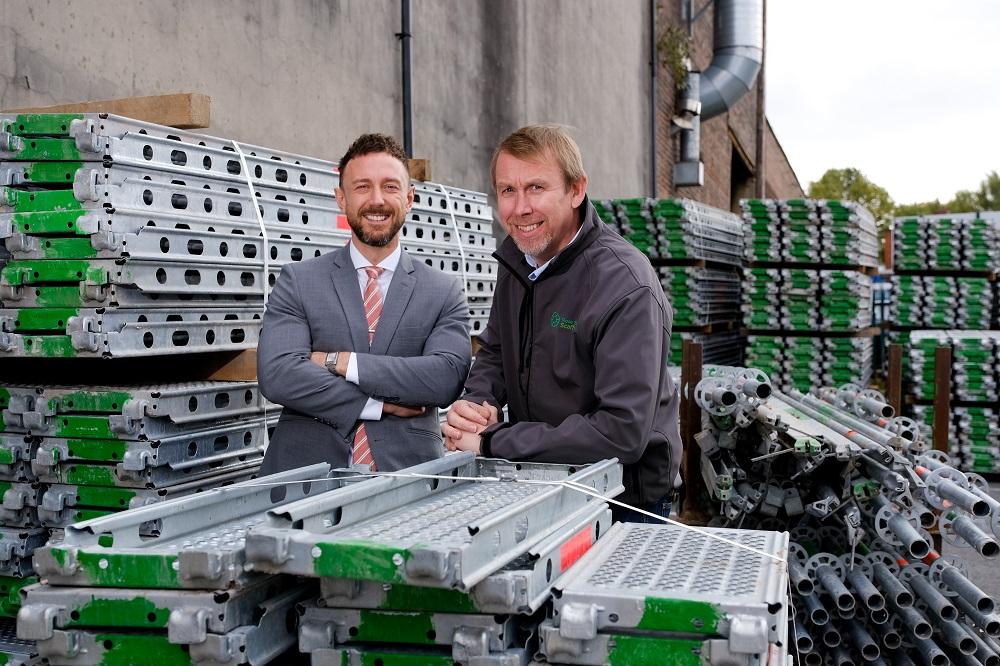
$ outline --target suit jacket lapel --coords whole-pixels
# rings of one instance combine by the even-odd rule
[[[404,311],[411,297],[416,282],[412,258],[404,251],[401,256],[387,293],[384,297],[383,310],[372,343],[370,351],[374,354],[385,354],[402,317]]]
[[[368,340],[367,323],[357,273],[350,256],[349,249],[345,244],[344,248],[334,251],[334,264],[333,277],[334,287],[344,311],[344,317],[349,328],[353,345],[353,351],[363,352],[368,350]]]

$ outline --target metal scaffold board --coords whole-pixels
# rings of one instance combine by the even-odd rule
[[[465,664],[473,658],[503,651],[517,646],[517,616],[401,611],[321,608],[309,603],[302,606],[299,631],[299,650],[306,653],[357,643],[383,643],[413,646],[451,645],[454,661]]]
[[[48,659],[48,663],[70,666],[98,666],[110,664],[142,664],[146,666],[171,666],[193,664],[204,664],[214,666],[265,665],[295,644],[294,624],[288,621],[296,605],[306,597],[302,587],[295,587],[277,596],[261,602],[254,610],[253,622],[222,634],[210,633],[180,638],[202,638],[198,640],[177,642],[167,633],[162,632],[75,628],[51,631],[51,637],[37,641],[39,654]]]
[[[207,421],[223,421],[262,413],[266,402],[260,395],[257,382],[219,382],[205,381],[151,386],[126,386],[104,387],[99,386],[35,387],[11,386],[4,387],[10,395],[8,408],[3,411],[4,421],[8,432],[27,432],[35,435],[78,436],[114,439],[153,438],[198,429]],[[75,432],[63,432],[74,425],[78,426]]]
[[[62,483],[49,483],[43,493],[37,511],[38,519],[42,526],[49,528],[58,528],[113,513],[166,501],[212,489],[252,480],[257,477],[262,456],[258,456],[252,460],[209,470],[172,484],[153,487],[142,487],[86,485],[74,485]],[[159,527],[154,523],[143,528],[143,534],[151,534]]]
[[[47,530],[39,527],[14,528],[14,527],[0,527],[0,576],[6,576],[20,578],[30,575],[33,571],[31,559],[35,549],[44,545],[49,537]]]
[[[108,114],[42,114],[13,116],[0,115],[0,126],[7,135],[0,135],[7,150],[0,150],[0,158],[13,161],[55,160],[98,161],[173,172],[191,176],[205,176],[240,183],[247,181],[232,141]],[[339,181],[334,163],[248,144],[240,144],[255,181],[272,187],[291,189],[308,189],[321,193],[331,193]],[[50,138],[32,142],[31,136]]]
[[[125,440],[78,438],[74,439],[53,437],[35,438],[30,450],[35,451],[30,457],[33,466],[41,473],[54,466],[77,463],[108,463],[118,466],[118,476],[131,472],[142,472],[151,468],[167,466],[177,470],[203,465],[207,465],[249,454],[264,447],[265,420],[262,415],[217,424],[211,423],[178,435],[136,441]],[[269,431],[277,425],[278,415],[276,411],[267,415],[266,426]]]
[[[247,578],[244,569],[246,531],[264,521],[266,511],[276,506],[319,494],[347,483],[350,476],[326,477],[331,473],[328,465],[319,464],[269,476],[266,483],[257,480],[209,490],[193,495],[69,526],[61,543],[48,545],[36,551],[35,568],[52,585],[68,585],[170,589],[217,589],[229,587]],[[157,526],[156,536],[144,536],[143,531],[151,522]]]
[[[19,356],[127,357],[178,352],[224,351],[256,348],[262,317],[260,308],[232,307],[228,308],[161,308],[139,311],[107,309],[47,308],[0,309],[0,354],[8,353]]]
[[[564,639],[592,638],[598,634],[634,630],[672,634],[694,634],[727,637],[734,652],[765,653],[769,643],[781,642],[783,627],[780,621],[786,603],[788,534],[773,532],[622,523],[617,525],[557,584],[552,619]],[[748,550],[710,536],[720,537],[752,549]],[[753,550],[764,552],[781,560],[770,559]]]
[[[437,475],[457,477],[449,480],[396,477],[385,477],[386,486],[349,487],[269,512],[267,524],[256,529],[247,538],[247,554],[254,570],[320,577],[353,578],[385,582],[467,590],[542,540],[555,525],[596,497],[557,484],[577,482],[599,496],[614,496],[621,492],[621,466],[613,459],[582,467],[536,463],[513,463],[458,454],[425,464]]]
[[[36,482],[24,483],[0,482],[0,523],[8,527],[32,527],[38,525],[37,508],[40,502],[43,489],[42,485]]]
[[[530,550],[471,588],[468,592],[393,584],[358,579],[320,578],[321,598],[326,607],[381,610],[508,614],[530,614],[538,610],[551,596],[551,587],[579,557],[607,532],[611,524],[610,511],[604,503],[580,509],[571,519]]]
[[[126,470],[119,466],[99,463],[73,463],[35,468],[38,480],[50,484],[76,484],[90,486],[102,486],[118,489],[175,489],[187,484],[212,483],[255,473],[263,458],[264,450],[262,446],[244,453],[237,452],[214,461],[196,461],[190,465],[151,467],[136,471]]]
[[[477,666],[527,666],[533,663],[529,651],[523,648],[513,648],[502,652],[479,657],[469,662],[456,662],[451,652],[444,648],[437,649],[427,648],[395,648],[379,644],[372,645],[353,645],[340,648],[315,650],[311,655],[311,666],[367,666],[377,664],[385,666],[453,666],[457,663],[468,663]]]
[[[17,638],[15,620],[0,617],[0,659],[4,659],[5,666],[41,666],[43,662],[38,659],[37,652],[34,642]]]
[[[297,587],[297,581],[293,577],[273,576],[251,581],[236,590],[167,590],[120,588],[72,587],[36,584],[23,589],[24,602],[18,616],[20,635],[33,640],[44,640],[52,637],[53,631],[76,628],[165,629],[172,643],[191,643],[204,641],[207,633],[222,634],[253,623],[255,610],[262,603],[286,590]]]

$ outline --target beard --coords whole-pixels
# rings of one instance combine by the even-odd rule
[[[349,225],[356,236],[363,244],[374,247],[383,247],[389,244],[399,231],[405,222],[405,216],[399,215],[397,211],[391,207],[371,206],[359,210],[356,216],[347,215]],[[385,215],[390,223],[385,229],[366,229],[364,216],[369,214],[380,215]]]
[[[510,229],[504,225],[508,235],[515,244],[519,251],[532,257],[538,257],[546,253],[552,244],[553,238],[551,234],[547,230],[545,234],[529,241],[525,241],[518,239],[516,235],[510,233]]]

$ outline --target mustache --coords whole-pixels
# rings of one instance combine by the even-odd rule
[[[396,211],[392,208],[387,206],[367,206],[359,211],[359,215],[363,216],[372,214],[377,215],[384,215],[388,217],[393,217]]]

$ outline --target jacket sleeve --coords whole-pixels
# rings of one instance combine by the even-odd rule
[[[498,331],[499,312],[503,311],[500,283],[504,278],[501,272],[486,328],[479,336],[479,348],[465,385],[465,393],[462,398],[478,404],[487,401],[497,409],[499,414],[507,403],[507,393],[502,358],[501,338]]]
[[[380,355],[356,352],[360,391],[382,401],[411,405],[445,407],[453,402],[459,395],[471,362],[471,347],[468,327],[468,308],[459,280],[450,280],[450,288],[430,334],[425,342],[421,355],[408,357]]]
[[[269,298],[258,345],[258,380],[262,394],[273,402],[315,418],[331,426],[346,439],[354,426],[368,397],[360,388],[311,361],[312,341],[309,325],[300,297],[296,272],[287,266],[281,273]]]
[[[648,286],[642,286],[629,293],[611,307],[597,327],[593,355],[595,368],[594,405],[589,411],[570,415],[561,423],[555,426],[542,422],[527,421],[514,424],[496,424],[485,432],[483,455],[519,460],[571,463],[586,463],[614,457],[624,464],[634,463],[641,458],[649,440],[659,399],[662,373],[667,372],[664,342],[669,332],[669,317]],[[533,396],[534,400],[544,400],[545,396]]]

